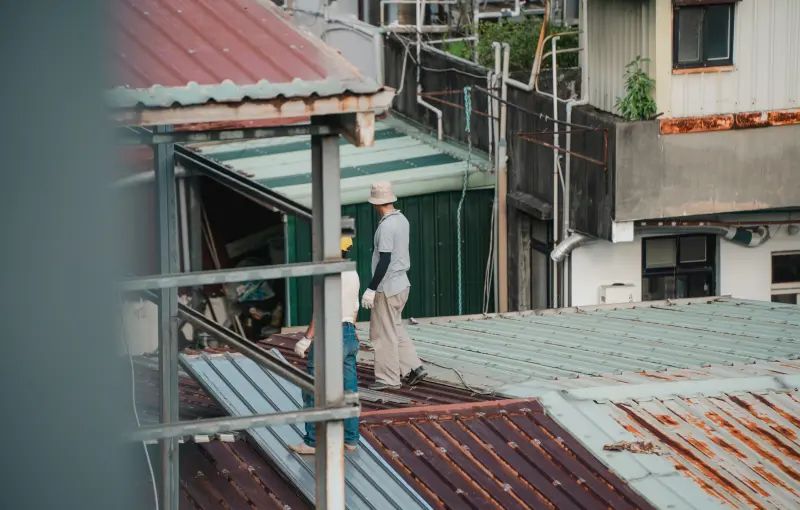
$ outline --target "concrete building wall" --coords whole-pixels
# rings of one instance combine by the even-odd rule
[[[617,243],[603,242],[578,248],[572,255],[572,306],[584,306],[601,304],[600,294],[602,285],[620,283],[633,285],[632,296],[634,302],[642,300],[642,238],[638,235],[633,242]],[[719,241],[716,294],[731,295],[738,298],[767,301],[771,300],[771,255],[777,252],[800,250],[800,236],[788,236],[786,227],[772,227],[773,238],[760,247],[748,248],[723,240]]]
[[[591,104],[604,111],[615,113],[614,105],[618,96],[624,95],[624,80],[625,66],[638,56],[651,57],[651,50],[655,44],[655,0],[588,0],[587,5],[587,40],[588,51],[586,85]]]
[[[736,4],[734,19],[734,48],[733,53],[734,69],[730,71],[673,75],[671,87],[671,105],[660,105],[668,117],[682,117],[796,108],[800,106],[800,2],[796,0],[743,0]]]
[[[617,124],[615,173],[615,221],[623,221],[793,207],[800,204],[800,125],[660,136],[658,121]]]

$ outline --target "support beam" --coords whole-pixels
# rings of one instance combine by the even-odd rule
[[[299,136],[336,134],[336,130],[330,126],[313,126],[309,124],[253,128],[227,129],[200,131],[186,131],[163,133],[155,133],[127,128],[118,128],[118,135],[115,141],[120,145],[147,145],[183,143],[197,143],[221,141],[239,141],[268,138]],[[367,115],[365,114],[353,114],[357,115]],[[370,113],[374,118],[374,114]]]
[[[178,303],[177,288],[165,288],[160,293],[158,314],[160,381],[160,399],[161,403],[160,416],[162,424],[176,423],[179,419],[178,366]],[[156,171],[156,182],[160,267],[161,273],[175,273],[180,272],[177,218],[177,200],[173,144],[155,145],[154,152]],[[179,445],[176,437],[161,440],[161,510],[178,510],[180,481],[179,470]],[[171,127],[157,127],[155,133],[167,133],[171,131]]]
[[[121,290],[130,292],[148,290],[187,287],[261,280],[271,280],[292,277],[299,277],[319,275],[338,274],[344,271],[354,270],[356,267],[354,261],[336,260],[311,263],[301,263],[285,264],[257,267],[250,267],[171,274],[157,276],[135,277],[123,280],[120,284]],[[341,228],[337,227],[337,236]]]
[[[314,277],[314,319],[316,326],[316,335],[314,340],[315,370],[315,405],[325,407],[334,406],[344,398],[343,373],[341,282],[340,273]],[[338,136],[312,136],[311,145],[312,171],[312,224],[313,262],[340,259],[340,176]],[[344,445],[343,420],[327,421],[316,424],[316,509],[321,510],[332,510],[345,508]],[[331,119],[315,118],[311,122],[322,123]]]
[[[507,199],[508,205],[534,218],[545,221],[552,221],[552,205],[530,194],[524,192],[516,191],[507,195]]]
[[[375,136],[375,113],[371,111],[337,116],[337,124],[339,127],[339,131],[346,140],[357,147],[370,147],[374,146]]]
[[[139,441],[149,441],[195,435],[204,435],[243,430],[272,426],[304,423],[335,419],[340,420],[358,417],[361,409],[356,401],[344,402],[338,407],[305,409],[296,411],[237,417],[228,417],[178,422],[172,424],[141,427],[134,434],[134,440]]]

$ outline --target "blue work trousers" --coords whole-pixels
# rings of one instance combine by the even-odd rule
[[[342,323],[343,352],[343,371],[344,379],[343,384],[345,392],[358,392],[356,365],[356,358],[359,348],[359,344],[356,334],[354,325],[350,323]],[[349,445],[357,445],[359,440],[358,423],[358,418],[344,419],[344,442]],[[316,423],[306,423],[304,441],[308,446],[315,447],[315,429]],[[307,371],[310,375],[314,376],[314,341],[308,350],[308,360]],[[304,408],[314,407],[314,394],[303,392]]]

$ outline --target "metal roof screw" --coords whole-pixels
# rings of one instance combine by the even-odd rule
[[[196,53],[196,50],[192,49],[188,49],[188,53],[192,54]]]
[[[509,484],[504,484],[503,490],[506,492],[511,491],[512,489],[511,485]]]
[[[441,447],[439,448],[440,450],[443,454],[447,454],[447,449],[445,447]]]
[[[149,15],[149,11],[143,11],[144,16],[145,15]]]
[[[223,48],[223,52],[229,52],[229,49],[227,48]]]
[[[424,456],[424,454],[423,452],[419,450],[415,450],[414,454],[417,456]]]
[[[399,457],[399,455],[396,451],[392,451],[391,454],[393,458],[395,458]]]
[[[512,441],[507,444],[512,448],[518,448],[518,446],[516,442],[515,442]]]
[[[560,486],[561,484],[561,482],[557,480],[554,480],[553,483],[554,486]]]
[[[182,9],[178,9],[177,11],[178,13],[182,13],[183,12]]]
[[[457,495],[462,495],[466,493],[461,489],[457,489],[456,492]]]

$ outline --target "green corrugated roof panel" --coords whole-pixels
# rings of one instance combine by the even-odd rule
[[[458,384],[463,376],[473,383],[502,387],[516,396],[515,386],[528,381],[538,381],[542,387],[563,386],[597,385],[705,377],[725,369],[730,374],[752,375],[754,368],[773,365],[772,371],[800,372],[800,364],[792,360],[800,359],[800,307],[775,303],[761,303],[728,298],[711,298],[690,304],[632,304],[554,313],[537,314],[533,312],[469,319],[447,318],[424,321],[407,327],[421,357],[442,366],[459,370],[459,374],[442,372],[443,378]],[[368,338],[368,331],[358,331],[362,342]]]
[[[375,146],[368,148],[355,147],[342,140],[340,144],[340,158],[342,197],[343,205],[362,203],[368,198],[370,184],[377,180],[389,180],[393,182],[396,194],[401,197],[445,191],[461,190],[463,183],[464,172],[468,168],[466,151],[451,144],[442,143],[396,119],[390,118],[376,122]],[[310,140],[308,136],[291,137],[216,144],[199,144],[195,146],[202,154],[217,160],[286,196],[305,205],[311,205],[311,173]],[[485,188],[494,185],[494,175],[488,172],[490,165],[485,155],[475,152],[470,157],[467,184],[469,189]]]

